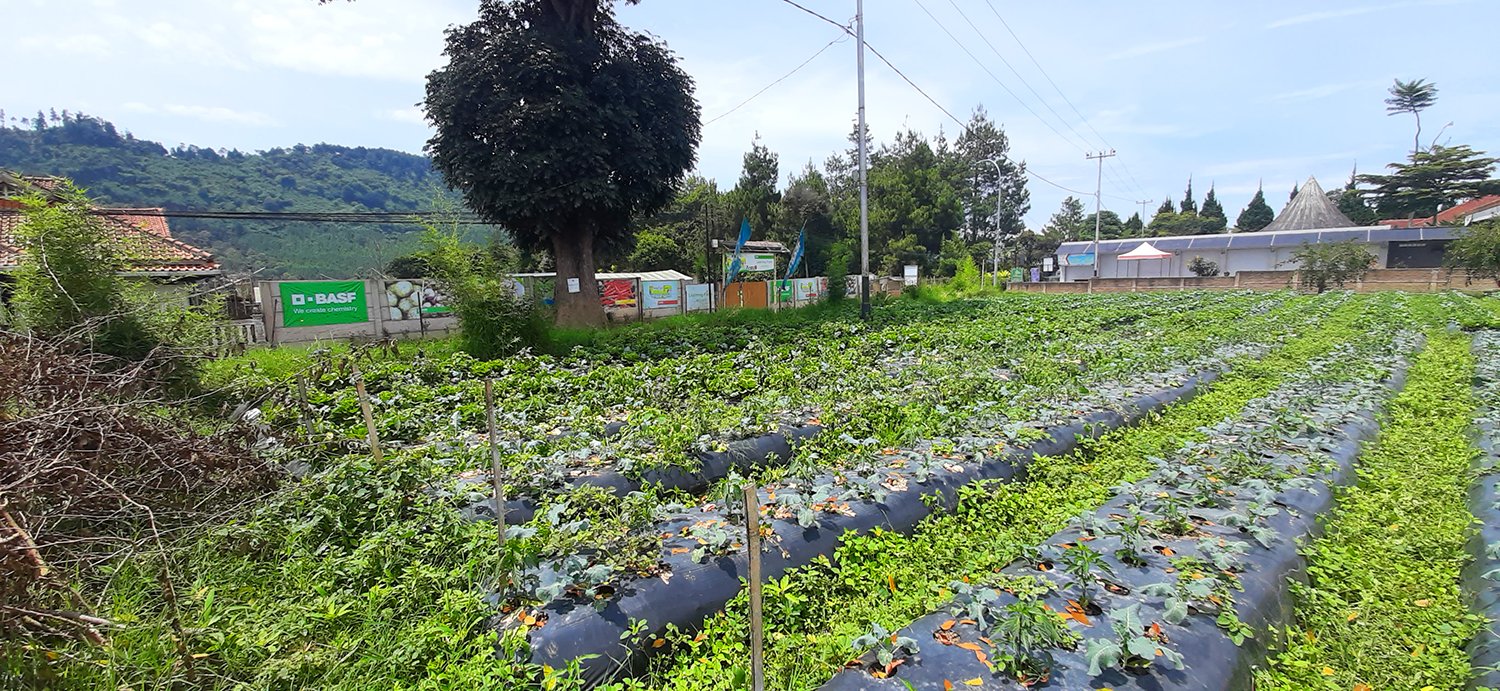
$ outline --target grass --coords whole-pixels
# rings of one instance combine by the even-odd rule
[[[1475,408],[1469,382],[1475,366],[1464,336],[1436,334],[1410,371],[1407,387],[1392,403],[1376,446],[1359,459],[1359,482],[1341,493],[1326,526],[1328,531],[1304,551],[1309,560],[1309,584],[1295,587],[1295,624],[1288,632],[1288,645],[1256,679],[1257,690],[1349,689],[1463,689],[1469,676],[1469,659],[1463,647],[1480,623],[1461,603],[1458,576],[1465,557],[1466,528],[1473,519],[1465,505],[1468,470],[1475,453],[1466,432]]]
[[[1291,372],[1345,340],[1359,337],[1364,311],[1350,305],[1330,318],[1315,333],[1295,339],[1264,358],[1243,361],[1203,394],[1142,425],[1113,433],[1066,457],[1039,459],[1030,466],[1026,483],[990,483],[967,488],[957,511],[931,517],[911,537],[885,532],[847,538],[833,561],[822,560],[770,584],[766,590],[767,688],[813,688],[831,676],[854,652],[849,643],[877,623],[893,631],[947,601],[951,581],[984,579],[1021,555],[1023,548],[1040,543],[1080,513],[1094,509],[1109,498],[1115,485],[1140,479],[1153,468],[1152,460],[1204,436],[1201,428],[1237,413],[1247,402],[1271,391]],[[648,682],[651,688],[679,690],[729,689],[748,659],[746,605],[743,594],[707,623],[703,634],[671,636],[676,652],[658,662]]]

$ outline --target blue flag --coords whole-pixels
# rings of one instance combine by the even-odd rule
[[[799,234],[799,238],[791,257],[786,275],[786,279],[792,278],[795,273],[805,253],[805,244],[806,238],[805,223]]]
[[[744,218],[735,249],[733,259],[729,268],[726,280],[726,285],[733,282],[741,268],[741,254],[743,247],[749,240],[751,233],[751,229],[748,218]]]

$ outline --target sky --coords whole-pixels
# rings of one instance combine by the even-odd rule
[[[903,128],[955,137],[961,128],[943,110],[963,120],[980,105],[1010,134],[1013,156],[1034,170],[1028,226],[1040,228],[1066,195],[1085,192],[1090,210],[1098,170],[1086,153],[1114,149],[1103,170],[1103,206],[1126,217],[1148,199],[1149,212],[1169,196],[1179,201],[1190,176],[1198,199],[1213,184],[1232,220],[1262,182],[1272,207],[1280,209],[1294,184],[1315,175],[1326,189],[1343,185],[1353,168],[1373,173],[1410,152],[1415,126],[1410,115],[1386,116],[1383,100],[1393,79],[1428,79],[1439,86],[1439,100],[1423,117],[1423,138],[1500,153],[1500,85],[1493,48],[1474,27],[1500,26],[1500,3],[1492,0],[1265,0],[1254,2],[1051,0],[867,0],[866,40],[943,108],[930,102],[872,54],[867,54],[867,114],[876,141],[888,141]],[[247,151],[317,142],[420,152],[430,133],[420,106],[426,73],[442,65],[444,28],[475,19],[477,0],[360,0],[322,5],[312,0],[4,0],[10,32],[0,46],[0,64],[9,64],[0,102],[9,117],[54,107],[101,116],[144,139]],[[617,10],[621,23],[664,39],[695,81],[705,125],[696,171],[731,187],[754,137],[780,155],[782,178],[845,148],[857,112],[855,41],[783,0],[645,0]],[[855,16],[853,0],[799,0],[803,5],[842,24]]]

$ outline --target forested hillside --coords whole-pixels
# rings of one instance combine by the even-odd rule
[[[163,207],[174,210],[246,211],[402,211],[457,207],[456,198],[444,190],[440,176],[432,170],[426,157],[392,150],[322,144],[273,149],[255,153],[184,146],[169,149],[157,142],[134,138],[103,119],[64,112],[28,118],[23,126],[0,125],[0,167],[22,173],[68,176],[102,204]],[[420,227],[194,219],[173,219],[171,224],[176,236],[214,251],[230,270],[260,269],[263,277],[351,276],[413,249],[420,234]]]

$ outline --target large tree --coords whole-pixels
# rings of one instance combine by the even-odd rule
[[[1237,217],[1236,226],[1240,231],[1251,232],[1258,231],[1264,228],[1274,220],[1275,213],[1265,200],[1263,189],[1259,188],[1248,204]]]
[[[628,240],[631,217],[653,212],[669,202],[693,161],[702,129],[691,80],[661,41],[618,25],[609,4],[593,0],[483,0],[477,22],[448,30],[445,52],[449,63],[428,76],[426,110],[436,132],[426,146],[435,166],[477,214],[506,228],[522,249],[550,249],[557,269],[557,323],[572,326],[600,325],[604,319],[594,278],[596,250]],[[570,279],[577,279],[577,293],[568,290]]]
[[[762,144],[758,133],[752,141],[751,149],[744,154],[741,175],[735,187],[728,192],[727,199],[736,231],[741,219],[748,219],[755,234],[762,239],[770,237],[781,196],[778,187],[780,175],[779,168],[779,156]]]
[[[1409,162],[1388,164],[1393,173],[1386,175],[1359,175],[1357,180],[1374,187],[1364,191],[1381,217],[1388,218],[1432,216],[1442,209],[1464,200],[1481,195],[1485,189],[1485,184],[1500,159],[1489,157],[1463,144],[1454,147],[1436,146],[1414,153]]]
[[[1227,228],[1227,216],[1221,204],[1217,199],[1215,187],[1211,185],[1210,189],[1205,197],[1199,214],[1202,221],[1202,232],[1206,234],[1221,233]]]
[[[1029,193],[1026,187],[1026,164],[1009,159],[1010,149],[1009,140],[1003,129],[994,123],[982,106],[975,109],[965,130],[955,142],[961,165],[957,172],[965,192],[965,204],[973,217],[965,238],[970,243],[986,240],[1008,241],[1025,229],[1024,217],[1031,209]],[[1000,211],[996,216],[997,199]]]
[[[1413,155],[1420,151],[1421,122],[1420,113],[1435,102],[1437,93],[1436,85],[1421,79],[1406,82],[1396,79],[1393,85],[1388,91],[1390,95],[1386,100],[1388,115],[1407,113],[1413,114],[1416,121],[1416,129],[1414,140]]]
[[[1085,215],[1082,202],[1073,196],[1068,196],[1063,201],[1058,211],[1053,214],[1044,228],[1043,236],[1048,240],[1061,241],[1071,241],[1080,239],[1083,235]],[[1088,227],[1090,239],[1092,236],[1092,224]]]

